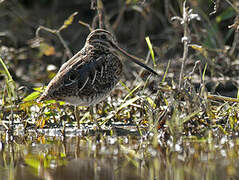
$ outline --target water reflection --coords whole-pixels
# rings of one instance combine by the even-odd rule
[[[31,136],[23,137],[15,137],[13,143],[2,143],[0,154],[0,180],[12,179],[21,180],[36,180],[40,179],[55,180],[78,180],[85,179],[89,180],[136,179],[218,179],[239,178],[238,148],[239,144],[237,139],[225,139],[216,143],[204,141],[199,142],[184,140],[179,143],[172,143],[171,146],[165,145],[170,143],[161,143],[161,146],[154,147],[149,141],[145,140],[138,136],[128,136],[116,137],[100,135],[99,136],[81,137],[66,137],[68,138],[40,136],[36,137]]]
[[[65,180],[69,179],[73,180],[77,180],[90,179],[88,180],[98,179],[111,180],[115,178],[117,176],[116,180],[117,179],[142,179],[134,173],[134,171],[131,172],[130,169],[124,170],[126,169],[120,170],[117,171],[119,172],[115,172],[112,166],[110,166],[109,162],[98,162],[97,160],[93,159],[82,159],[78,158],[70,161],[65,165],[61,165],[55,168],[44,168],[43,165],[39,167],[39,172],[38,176],[33,174],[34,170],[30,167],[18,164],[16,168],[15,177],[15,179],[24,180],[35,180],[42,179],[61,180]]]

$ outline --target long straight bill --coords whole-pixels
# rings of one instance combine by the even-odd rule
[[[116,48],[122,53],[126,56],[130,58],[133,62],[144,68],[150,72],[158,76],[160,75],[155,71],[142,62],[141,63],[141,59],[135,56],[131,55],[116,45],[114,45],[115,47]]]

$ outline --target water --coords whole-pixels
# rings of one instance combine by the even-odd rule
[[[105,135],[108,133],[93,133],[86,135],[76,131],[68,132],[63,136],[60,129],[44,129],[46,130],[30,131],[27,134],[15,136],[12,138],[7,138],[7,134],[2,133],[0,149],[0,180],[14,179],[19,180],[36,180],[40,179],[59,180],[76,180],[85,179],[89,180],[136,179],[191,179],[239,179],[239,166],[238,155],[239,139],[226,137],[216,140],[200,140],[192,138],[181,138],[174,142],[170,138],[166,140],[159,137],[156,145],[152,143],[152,139],[148,135],[143,137],[136,134],[121,135]]]

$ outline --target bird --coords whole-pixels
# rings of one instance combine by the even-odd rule
[[[90,106],[98,103],[105,99],[110,93],[117,84],[121,78],[123,66],[122,61],[125,56],[135,63],[141,66],[150,72],[158,76],[158,73],[143,63],[142,60],[128,53],[124,49],[120,48],[113,34],[106,30],[102,29],[94,29],[88,36],[85,43],[84,47],[77,53],[71,58],[63,64],[57,73],[54,77],[49,83],[45,90],[38,99],[38,102],[46,100],[50,100],[63,101],[69,104],[76,106]]]

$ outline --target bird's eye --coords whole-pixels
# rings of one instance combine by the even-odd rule
[[[104,35],[101,35],[101,37],[102,39],[106,39],[106,35],[102,34]]]
[[[73,80],[72,81],[76,80],[77,77],[75,73],[73,73],[69,76],[69,80]]]

